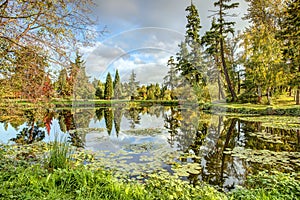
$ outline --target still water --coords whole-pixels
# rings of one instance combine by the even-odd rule
[[[211,114],[200,111],[196,108],[177,106],[173,107],[156,105],[143,107],[130,105],[115,106],[111,106],[91,108],[82,108],[24,111],[3,112],[0,118],[0,142],[5,143],[14,143],[25,144],[40,141],[52,141],[56,135],[63,137],[75,146],[84,148],[94,153],[101,166],[119,171],[121,173],[129,172],[131,177],[139,178],[141,174],[153,173],[161,169],[168,171],[190,181],[192,183],[202,180],[210,184],[229,190],[243,183],[248,175],[264,170],[276,170],[288,172],[300,170],[300,133],[299,118],[295,117],[257,116],[237,116],[226,114]]]

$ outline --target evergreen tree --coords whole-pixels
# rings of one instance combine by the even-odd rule
[[[114,111],[114,125],[117,137],[118,137],[120,130],[121,126],[121,122],[123,113],[122,112],[122,108],[120,107],[116,107]]]
[[[205,53],[208,55],[206,59],[209,61],[207,62],[212,64],[211,68],[210,66],[208,72],[209,80],[212,82],[217,82],[218,86],[218,95],[219,101],[221,98],[225,98],[225,95],[222,88],[223,84],[222,79],[222,68],[220,60],[221,60],[220,55],[220,45],[218,33],[218,25],[217,25],[215,17],[213,17],[211,27],[209,31],[206,31],[204,35],[201,40],[201,44],[206,47]]]
[[[228,10],[233,9],[238,7],[239,3],[231,3],[230,4],[231,0],[218,0],[218,1],[214,3],[214,6],[219,8],[214,15],[217,16],[217,21],[216,25],[218,29],[216,33],[218,37],[220,46],[220,55],[223,71],[227,85],[229,92],[231,93],[232,101],[237,101],[237,96],[235,91],[230,77],[226,59],[225,56],[225,51],[226,49],[225,44],[225,40],[228,34],[229,33],[234,34],[234,30],[233,27],[235,23],[236,22],[229,22],[225,20],[225,17],[228,16]]]
[[[97,87],[96,89],[95,96],[99,98],[99,99],[103,99],[103,91],[101,87]]]
[[[178,63],[177,68],[180,72],[182,76],[186,78],[191,85],[200,83],[205,85],[204,77],[205,69],[203,68],[201,47],[200,44],[200,35],[199,33],[201,28],[199,15],[197,9],[192,2],[191,5],[186,8],[187,13],[188,11],[186,29],[185,42],[180,44],[180,51],[177,55],[177,59]],[[188,47],[192,50],[188,51]]]
[[[104,115],[104,108],[100,108],[95,111],[95,112],[97,119],[99,122],[103,119]]]
[[[137,88],[139,84],[138,80],[137,82],[136,79],[136,73],[135,75],[134,71],[133,69],[129,79],[129,87],[130,91],[129,91],[131,99],[132,98],[134,98],[135,97],[137,92]]]
[[[94,99],[95,89],[93,86],[89,81],[90,76],[89,78],[86,74],[84,63],[84,62],[81,55],[77,54],[75,61],[72,65],[72,68],[70,73],[69,84],[72,87],[75,100],[78,98],[85,99]]]
[[[121,85],[120,78],[118,70],[116,70],[116,72],[115,79],[113,84],[114,90],[114,97],[115,99],[119,99],[121,97],[122,93],[122,89]]]
[[[170,89],[173,93],[174,89],[178,86],[178,79],[176,71],[176,64],[173,56],[172,55],[169,59],[167,64],[169,68],[169,70],[167,74],[164,78],[164,83],[166,87],[170,88]]]
[[[106,100],[110,100],[112,98],[113,94],[113,84],[112,79],[110,73],[108,73],[106,79],[104,94],[104,97]]]
[[[105,108],[104,111],[104,115],[106,127],[106,128],[109,136],[111,134],[113,123],[113,112],[111,107],[109,108]]]

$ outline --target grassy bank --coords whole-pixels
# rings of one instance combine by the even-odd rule
[[[71,151],[70,147],[64,144],[61,147],[57,142],[50,145],[43,144],[39,145],[29,145],[21,147],[0,145],[0,180],[1,184],[0,193],[0,199],[116,199],[120,200],[125,199],[169,199],[203,199],[207,200],[220,199],[295,199],[299,196],[300,186],[299,182],[293,177],[289,175],[280,173],[274,174],[270,176],[264,173],[248,179],[247,183],[245,187],[226,194],[219,192],[212,187],[202,183],[196,186],[192,186],[188,182],[180,180],[176,177],[164,173],[160,174],[150,174],[146,181],[140,182],[115,178],[110,172],[102,169],[95,169],[88,165],[81,164],[90,157],[81,153],[69,158],[67,154]]]
[[[268,115],[281,115],[296,116],[300,116],[300,106],[298,105],[292,105],[288,104],[284,105],[283,104],[279,105],[268,105],[252,104],[248,103],[244,104],[234,103],[214,103],[210,104],[207,104],[203,105],[203,109],[209,111],[213,113],[232,113],[247,114]]]
[[[128,100],[76,100],[78,101],[71,100],[55,99],[50,102],[39,102],[35,103],[27,102],[23,100],[14,100],[13,102],[9,101],[0,102],[0,108],[6,109],[8,108],[33,109],[39,107],[56,108],[85,107],[98,107],[119,106],[124,107],[128,105],[133,106],[145,107],[154,105],[171,106],[191,107],[195,108],[198,107],[204,110],[214,113],[231,113],[246,114],[269,115],[279,115],[296,116],[300,116],[300,106],[292,104],[291,101],[279,101],[273,105],[254,104],[248,103],[230,103],[220,102],[206,103],[198,105],[192,102],[174,100],[170,101],[160,100],[136,100],[132,101]]]

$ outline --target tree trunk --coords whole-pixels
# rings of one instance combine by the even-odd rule
[[[296,105],[300,105],[300,87],[299,85],[296,91]]]
[[[219,31],[220,37],[220,46],[221,60],[225,77],[225,78],[227,85],[228,88],[231,94],[232,100],[234,102],[236,102],[238,99],[231,82],[229,75],[225,58],[224,42],[223,33],[223,26],[225,25],[221,25],[220,28],[220,33]],[[222,21],[223,17],[223,7],[224,6],[220,5],[219,15],[220,17],[220,21]],[[223,1],[221,0],[220,3],[221,4],[223,4]]]
[[[240,78],[240,71],[238,71],[238,94],[240,94],[241,87]]]
[[[288,93],[289,91],[289,96],[292,97],[292,87],[289,87]]]
[[[232,100],[234,102],[236,102],[238,99],[233,87],[229,76],[226,62],[224,54],[224,49],[223,38],[221,38],[220,41],[221,55],[221,59],[224,73],[226,82],[227,84],[227,86],[231,94]]]
[[[225,95],[222,89],[221,74],[219,71],[218,76],[218,81],[219,95],[218,93],[219,97],[219,101],[220,100],[225,98]]]
[[[270,87],[268,87],[267,90],[267,95],[268,105],[271,105],[271,100],[270,91]]]
[[[262,95],[261,86],[259,86],[257,87],[258,97],[258,103],[261,103],[262,99]]]

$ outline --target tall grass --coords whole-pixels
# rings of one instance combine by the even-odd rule
[[[273,199],[280,200],[293,200],[300,199],[300,182],[295,175],[278,172],[275,172],[272,174],[265,172],[260,172],[259,174],[248,177],[248,178],[245,184],[245,188],[240,188],[235,190],[230,193],[232,199],[237,199],[250,200],[254,199],[269,200]],[[299,177],[299,172],[298,175]]]
[[[56,134],[53,142],[49,144],[50,148],[49,149],[49,155],[46,161],[46,165],[50,170],[55,169],[67,169],[70,167],[71,163],[71,154],[72,152],[71,147],[69,143],[68,144],[65,138],[64,140],[61,136],[60,140]]]

